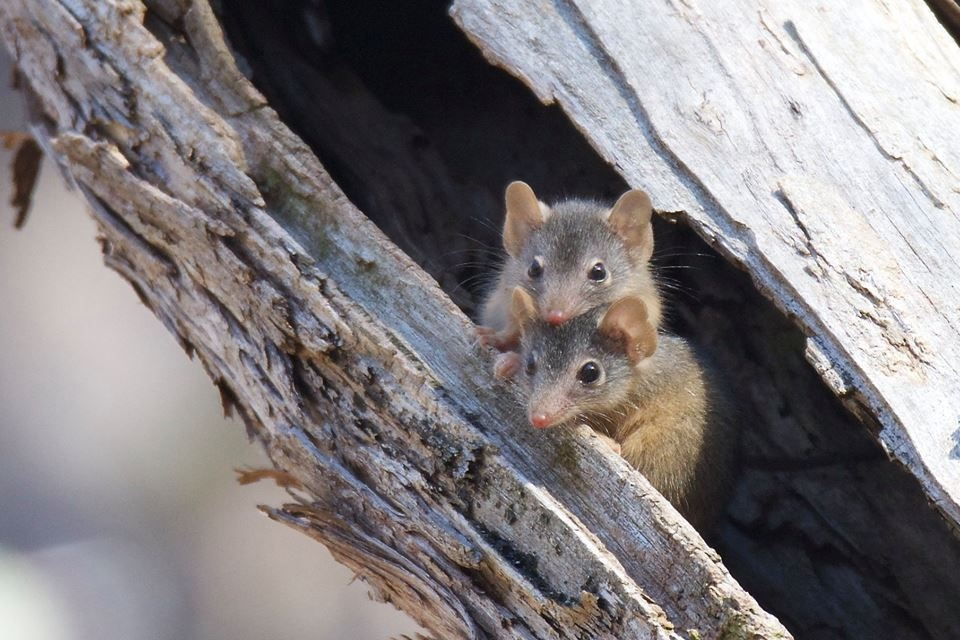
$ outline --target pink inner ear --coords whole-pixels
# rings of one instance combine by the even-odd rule
[[[630,360],[635,364],[653,353],[656,345],[656,333],[648,318],[647,306],[640,298],[625,298],[613,304],[607,311],[600,323],[599,330],[612,340],[622,345],[623,350]]]
[[[620,236],[627,247],[632,250],[637,250],[648,258],[652,255],[653,243],[652,225],[648,222],[644,223],[638,223],[635,221],[626,221],[619,225],[611,225],[615,232]]]
[[[656,331],[650,323],[645,322],[640,334],[637,338],[635,344],[636,351],[639,356],[639,360],[645,359],[653,355],[656,350],[657,344],[657,336]]]
[[[648,260],[652,256],[653,244],[652,226],[650,222],[652,215],[652,207],[648,196],[640,190],[631,190],[624,194],[614,206],[608,220],[611,227],[623,240],[627,247],[633,251],[637,251],[643,260]]]
[[[634,189],[627,192],[620,197],[613,207],[611,215],[611,219],[616,219],[633,222],[638,226],[643,226],[650,222],[652,215],[652,205],[650,200],[646,193],[638,189]]]
[[[531,188],[525,183],[517,181],[508,185],[505,194],[506,216],[503,233],[504,246],[510,256],[516,257],[520,252],[530,233],[540,227],[545,219],[540,204]]]

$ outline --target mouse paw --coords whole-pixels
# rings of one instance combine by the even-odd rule
[[[602,442],[608,446],[618,455],[622,455],[622,449],[621,444],[608,436],[597,433],[598,437],[600,438]]]
[[[477,325],[474,329],[475,331],[476,342],[481,346],[493,346],[493,342],[496,331],[491,327]]]
[[[499,379],[507,379],[511,378],[516,374],[520,367],[521,359],[520,354],[513,352],[506,352],[499,355],[495,360],[493,372],[495,377]]]
[[[482,347],[492,347],[500,352],[499,342],[497,339],[497,330],[492,327],[483,327],[479,325],[473,328],[476,335],[476,343]]]
[[[519,336],[514,331],[506,330],[497,331],[491,327],[481,326],[476,326],[475,330],[477,341],[481,346],[485,346],[492,347],[502,352],[513,350],[519,345]]]

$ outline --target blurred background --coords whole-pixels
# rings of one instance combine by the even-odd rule
[[[390,606],[370,601],[365,585],[333,560],[322,545],[259,514],[255,505],[283,503],[287,494],[266,483],[242,487],[235,482],[234,468],[269,466],[258,445],[248,444],[242,423],[223,419],[218,395],[198,363],[190,360],[124,281],[102,265],[94,225],[77,193],[69,192],[52,161],[45,161],[25,229],[15,231],[11,197],[10,152],[0,150],[0,636],[3,640],[146,639],[176,638],[231,639],[379,639],[414,633],[418,627]],[[19,96],[9,88],[12,64],[0,45],[0,131],[24,129]]]

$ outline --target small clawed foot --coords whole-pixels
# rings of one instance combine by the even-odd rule
[[[499,379],[507,379],[511,378],[516,374],[520,367],[521,356],[515,352],[507,352],[499,354],[494,363],[494,376]]]
[[[476,344],[486,347],[489,346],[493,346],[493,340],[494,342],[496,332],[493,328],[484,326],[475,326]]]
[[[601,441],[605,444],[611,448],[617,455],[622,455],[622,447],[620,443],[606,435],[598,433],[597,434]]]
[[[476,326],[475,330],[477,338],[477,343],[482,346],[492,347],[502,352],[515,349],[519,344],[519,339],[513,332],[507,331],[497,331],[490,327],[482,326]]]

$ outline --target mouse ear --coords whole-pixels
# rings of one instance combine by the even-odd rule
[[[654,353],[657,343],[657,335],[655,329],[649,320],[647,308],[644,302],[638,298],[633,297],[622,299],[611,305],[605,313],[599,324],[599,331],[603,335],[622,346],[624,352],[632,364],[636,364]]]
[[[508,185],[505,192],[506,214],[503,231],[503,244],[508,254],[513,257],[518,256],[530,232],[540,227],[545,219],[545,213],[549,211],[546,206],[539,202],[531,187],[522,181],[514,181]]]
[[[538,316],[534,301],[530,294],[520,286],[516,286],[513,290],[511,300],[511,316],[515,325],[519,328],[522,333],[526,325]]]
[[[619,198],[613,207],[608,218],[608,224],[622,239],[630,251],[640,256],[643,261],[649,260],[653,252],[652,207],[650,199],[646,193],[637,189],[629,190]]]

